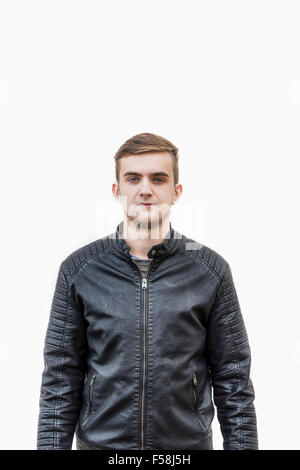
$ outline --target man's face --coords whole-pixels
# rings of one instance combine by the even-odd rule
[[[171,205],[175,202],[182,190],[181,184],[174,187],[173,162],[172,157],[169,152],[162,152],[152,153],[153,152],[123,157],[120,161],[119,185],[113,185],[113,192],[116,198],[120,198],[125,213],[128,219],[128,223],[145,228],[156,229],[170,213]],[[150,205],[143,205],[147,203]]]

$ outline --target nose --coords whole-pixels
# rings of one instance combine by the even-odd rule
[[[140,196],[151,195],[153,194],[152,188],[151,184],[147,178],[146,178],[142,180],[141,185],[139,190],[139,194]]]

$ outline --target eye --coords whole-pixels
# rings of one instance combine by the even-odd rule
[[[135,177],[131,177],[127,180],[130,182],[133,182],[131,181],[133,180],[137,180],[137,178]],[[158,178],[154,178],[154,180],[159,180],[159,182],[164,182],[164,179],[157,177]],[[136,181],[133,181],[134,182]]]

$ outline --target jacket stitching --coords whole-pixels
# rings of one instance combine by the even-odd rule
[[[88,257],[83,261],[76,267],[74,272],[71,274],[70,275],[70,281],[72,281],[75,276],[83,266],[89,262],[95,257],[104,252],[104,249],[101,249],[101,250],[94,254]]]
[[[58,388],[58,392],[56,398],[54,408],[54,421],[53,438],[53,442],[55,442],[57,448],[58,444],[58,441],[57,422],[56,414],[59,407],[60,399],[60,375],[59,370],[61,363],[64,346],[65,334],[66,334],[68,317],[68,310],[69,306],[67,298],[66,299],[66,307],[65,314],[66,318],[65,318],[63,334],[61,347],[60,348],[60,352],[58,364],[56,369],[57,373]],[[64,271],[62,269],[62,273],[64,277],[67,287],[68,285]],[[56,439],[55,436],[55,428],[56,430]]]
[[[208,268],[215,279],[219,284],[220,285],[222,279],[218,272],[209,264],[204,260],[195,254],[191,253],[191,252],[186,250],[184,253],[193,257],[199,261],[204,267]]]
[[[70,275],[70,284],[68,287],[67,292],[68,294],[71,288],[71,283],[74,279],[75,276],[80,274],[80,272],[88,263],[92,261],[93,258],[99,256],[97,255],[105,254],[105,250],[102,250],[98,252],[85,260],[78,266],[72,275]],[[135,270],[133,268],[132,272],[135,274]],[[71,293],[71,297],[73,298],[74,302],[75,300]]]
[[[240,391],[240,386],[242,378],[241,370],[238,355],[238,348],[237,348],[235,343],[234,338],[231,327],[230,320],[227,316],[225,311],[223,317],[227,323],[230,334],[234,348],[236,359],[236,364],[238,368],[239,377],[238,392]],[[239,443],[241,447],[244,447],[243,438],[243,405],[241,400],[239,398],[239,403],[241,412],[240,425],[240,439]],[[224,274],[223,279],[221,286],[221,289],[222,293],[225,303],[225,308],[228,312],[229,310],[228,305],[224,291],[223,284],[225,276],[225,275],[228,271],[228,266]]]

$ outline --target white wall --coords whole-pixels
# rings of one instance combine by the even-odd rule
[[[110,188],[114,180],[114,153],[125,140],[138,132],[154,132],[167,138],[180,148],[180,180],[184,191],[180,202],[172,208],[172,223],[175,229],[212,247],[230,261],[252,350],[252,378],[255,389],[260,449],[299,449],[300,334],[299,329],[299,130],[300,118],[299,3],[295,1],[204,1],[197,0],[131,1],[2,1],[0,5],[0,106],[1,200],[1,309],[0,356],[2,418],[0,446],[4,449],[35,449],[39,391],[43,365],[42,348],[59,264],[65,256],[78,247],[113,231],[122,217],[122,210],[113,199]],[[222,438],[216,418],[213,425],[215,449],[222,449]]]

